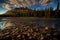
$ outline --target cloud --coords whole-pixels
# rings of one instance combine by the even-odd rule
[[[3,8],[5,8],[9,10],[13,9],[12,8],[9,4],[3,4]]]
[[[35,5],[37,2],[37,0],[6,0],[6,2],[2,4],[3,7],[9,10],[13,9],[14,8],[27,7],[32,6],[30,5]],[[54,0],[39,0],[38,3],[42,4],[40,5],[45,5],[52,4]]]
[[[9,0],[11,4],[13,4],[19,7],[25,7],[30,6],[36,3],[36,0],[31,1],[33,0]]]
[[[3,3],[2,6],[7,9],[10,10],[16,7],[18,8],[23,7],[28,7],[32,5],[35,5],[36,4],[36,0],[7,0],[6,3]]]
[[[55,1],[53,0],[40,0],[39,2],[40,4],[45,6],[49,4],[51,4]]]

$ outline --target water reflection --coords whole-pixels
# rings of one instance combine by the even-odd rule
[[[4,29],[7,22],[7,19],[0,19],[0,29]]]
[[[31,25],[35,26],[34,25],[39,27],[40,26],[44,27],[44,26],[48,25],[49,27],[56,28],[60,29],[59,25],[60,27],[60,19],[57,19],[53,18],[55,19],[50,18],[52,19],[40,18],[27,18],[15,17],[11,18],[10,16],[9,18],[7,17],[5,18],[0,18],[1,19],[0,22],[0,29],[4,29],[5,27],[14,26],[19,26],[23,23],[27,23],[27,24],[31,23],[29,24],[34,23]]]

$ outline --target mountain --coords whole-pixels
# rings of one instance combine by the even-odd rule
[[[16,8],[14,9],[9,11],[2,15],[0,16],[7,17],[39,17],[44,16],[44,12],[39,10],[34,10],[27,8]]]
[[[28,8],[16,8],[14,9],[9,11],[4,14],[6,16],[23,16],[24,13],[24,15],[31,12],[32,12],[32,10]]]
[[[2,15],[0,15],[0,17],[34,17],[47,18],[60,18],[60,10],[54,10],[51,8],[43,10],[34,10],[27,8],[16,8],[14,9],[13,9],[9,11]]]

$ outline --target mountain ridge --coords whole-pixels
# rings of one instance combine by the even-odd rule
[[[42,17],[47,18],[60,18],[60,15],[59,17],[60,13],[60,10],[56,10],[58,9],[54,10],[51,8],[43,10],[34,10],[27,8],[22,8],[24,7],[20,8],[16,8],[6,12],[5,14],[1,15],[0,16],[1,17],[37,17],[44,18]]]

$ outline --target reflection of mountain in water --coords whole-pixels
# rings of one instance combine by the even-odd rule
[[[15,24],[10,22],[7,22],[5,26],[6,27],[16,26],[15,25]]]
[[[0,29],[6,28],[5,27],[6,21],[0,21]]]
[[[58,19],[50,19],[38,18],[30,18],[32,17],[28,18],[29,17],[25,18],[19,17],[20,18],[14,17],[15,18],[8,17],[10,18],[4,18],[2,19],[6,19],[8,20],[4,20],[7,22],[5,26],[6,27],[17,26],[21,26],[22,24],[25,25],[23,24],[27,25],[25,24],[30,25],[31,24],[37,26],[43,26],[41,27],[48,25],[50,27],[54,28],[55,27],[60,29],[59,25],[60,27],[60,20]],[[2,29],[4,27],[3,25]],[[1,24],[0,23],[0,25],[1,25]]]

